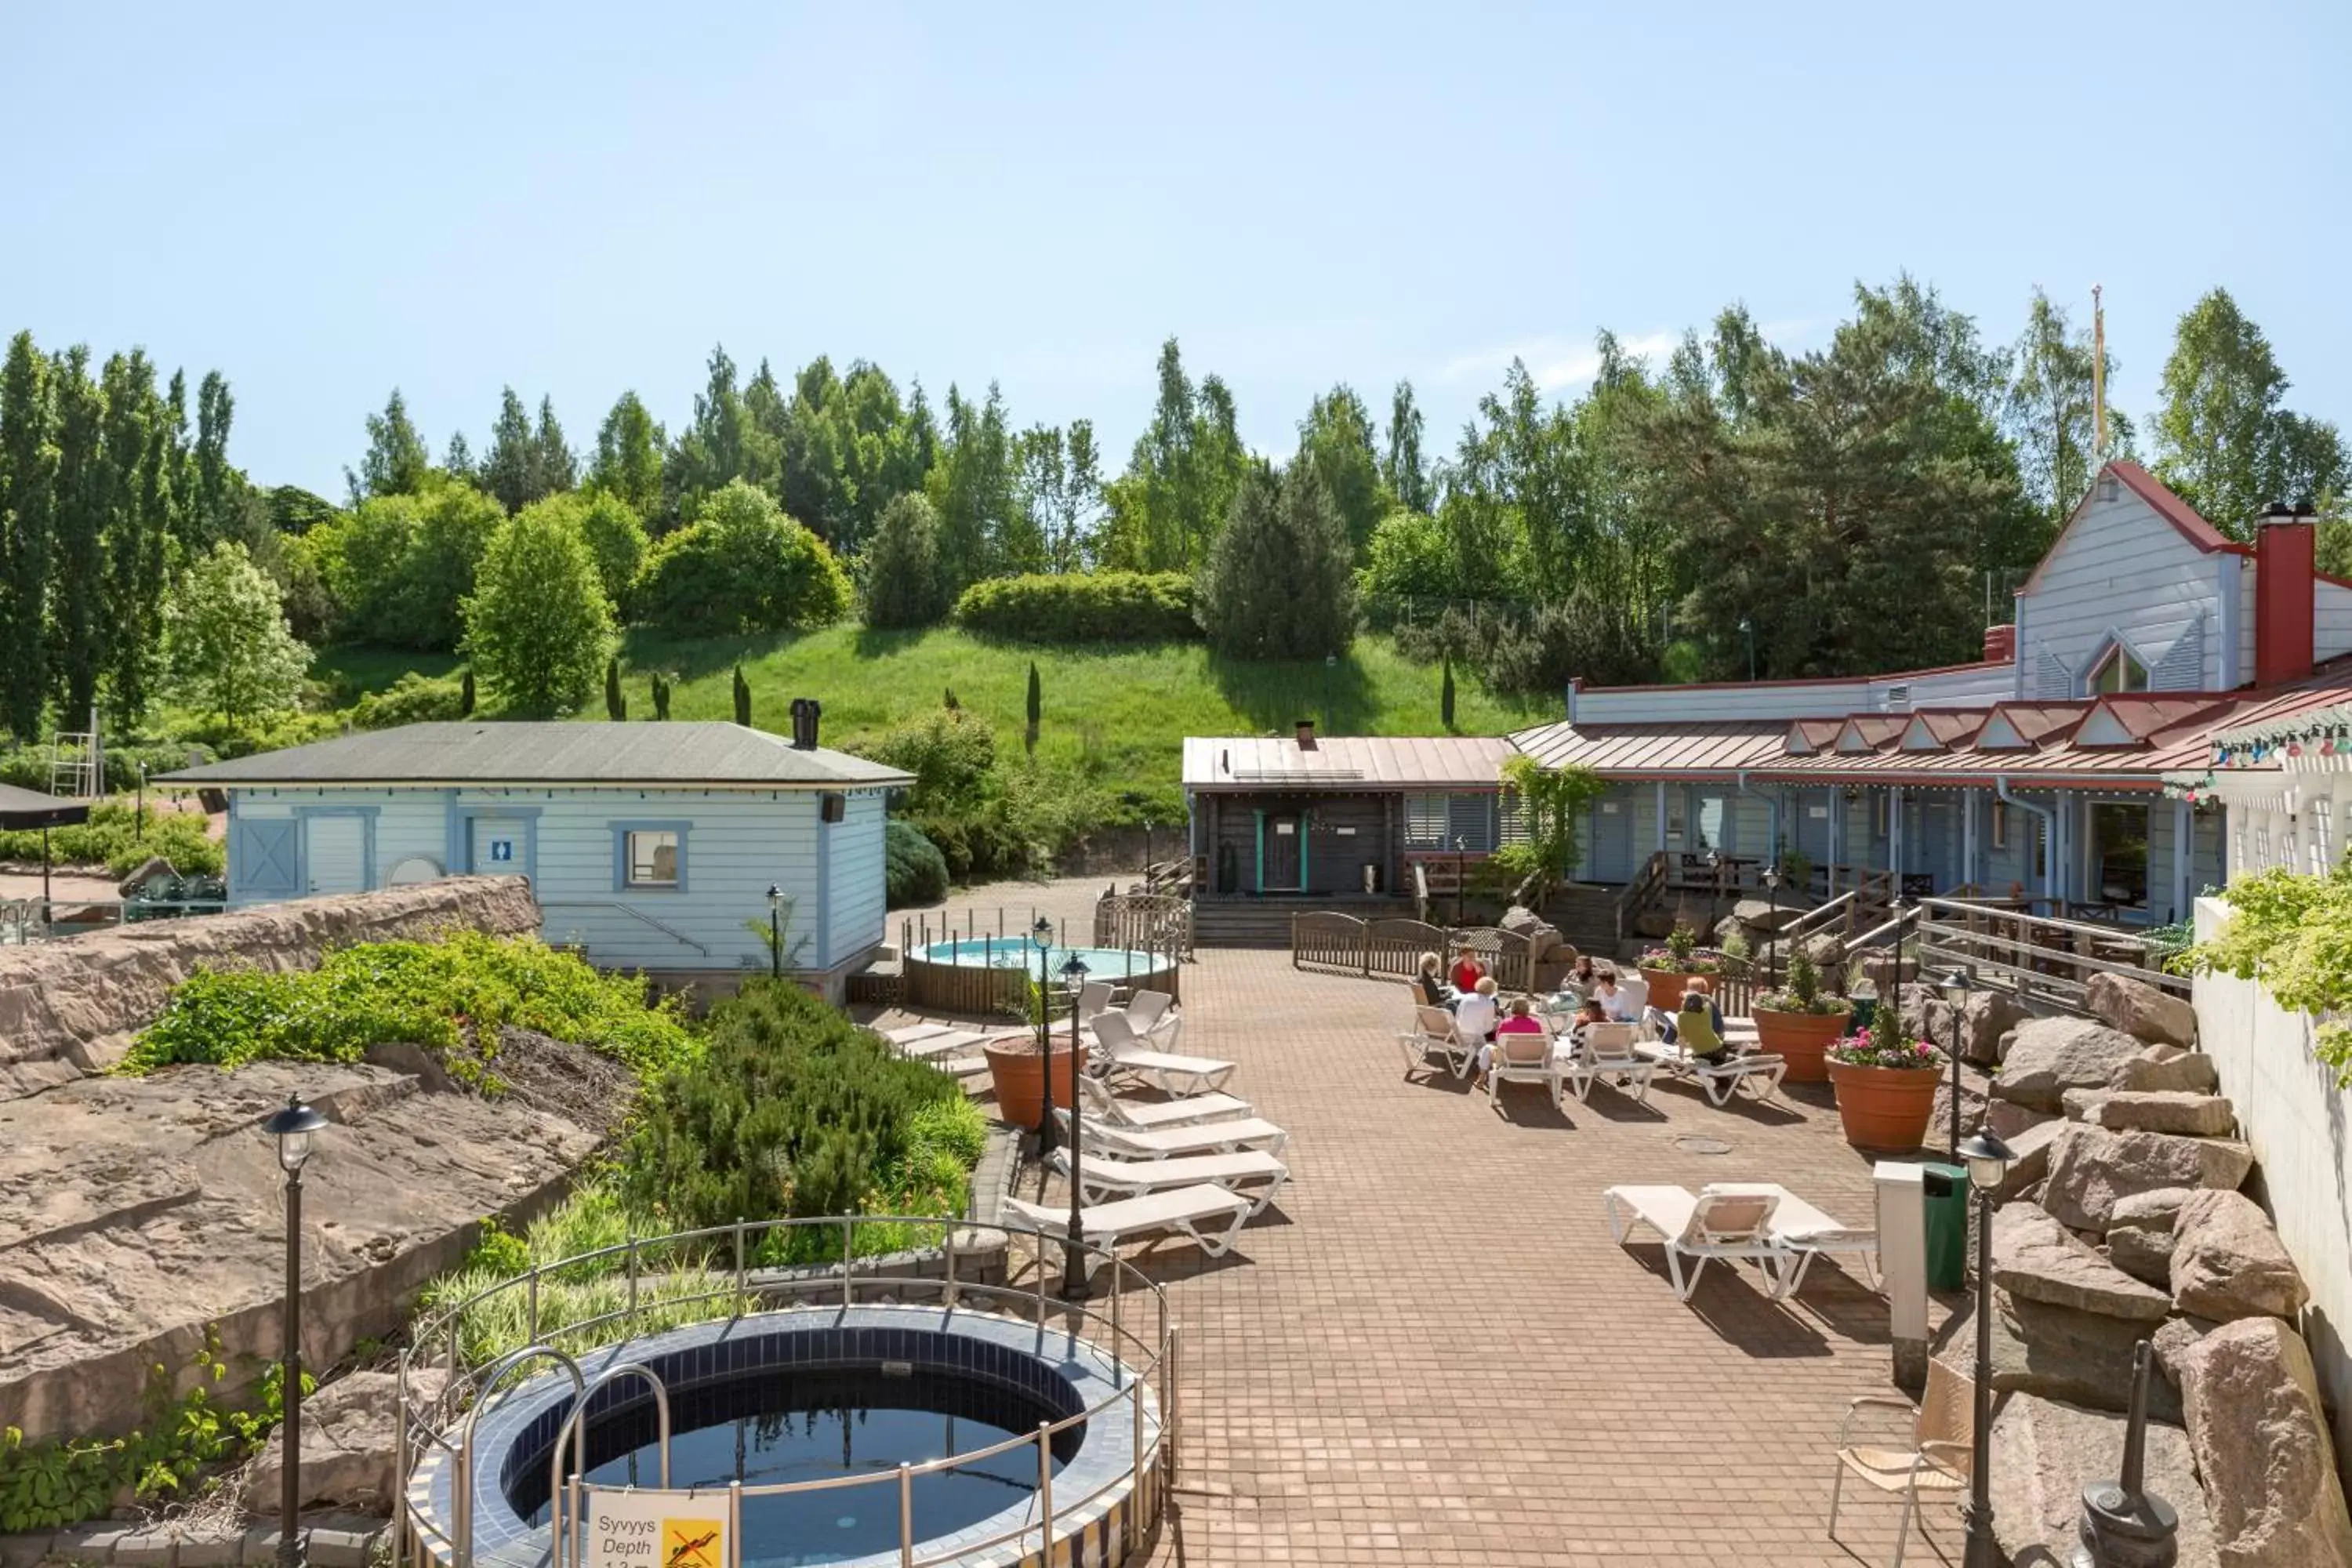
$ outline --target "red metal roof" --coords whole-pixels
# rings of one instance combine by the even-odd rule
[[[2251,547],[2230,539],[2184,500],[2139,465],[2126,459],[2114,459],[2105,468],[2202,552],[2252,554]]]
[[[1318,788],[1494,787],[1498,782],[1500,766],[1517,752],[1504,737],[1319,737],[1312,748],[1302,750],[1294,736],[1276,737],[1187,737],[1183,744],[1182,784],[1189,791]]]

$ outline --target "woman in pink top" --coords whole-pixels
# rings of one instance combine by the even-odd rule
[[[1532,1015],[1528,1000],[1523,996],[1512,1000],[1507,1013],[1496,1026],[1495,1034],[1546,1034],[1546,1028],[1542,1022]],[[1490,1044],[1480,1048],[1476,1066],[1480,1072],[1486,1071],[1490,1064],[1494,1046]]]

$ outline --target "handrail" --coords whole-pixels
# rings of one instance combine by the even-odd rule
[[[665,1490],[670,1487],[671,1415],[667,1388],[662,1379],[649,1367],[635,1362],[604,1367],[583,1390],[551,1447],[550,1479],[551,1562],[557,1568],[566,1568],[564,1536],[576,1526],[576,1493],[567,1494],[562,1473],[562,1457],[566,1437],[572,1438],[574,1450],[574,1479],[585,1472],[585,1426],[589,1402],[596,1391],[625,1376],[641,1376],[650,1387],[656,1403],[660,1485]]]
[[[1857,890],[1851,889],[1846,892],[1803,913],[1775,934],[1783,942],[1816,933],[1813,923],[1816,920],[1853,904],[1858,897]]]
[[[571,900],[541,901],[543,909],[591,909],[614,910],[626,914],[709,957],[711,953],[709,947],[662,921],[629,905],[612,900]]]
[[[1030,1237],[1037,1258],[1035,1289],[961,1281],[956,1278],[954,1232],[970,1222],[954,1216],[871,1215],[789,1217],[703,1227],[657,1237],[636,1237],[533,1267],[419,1319],[399,1363],[395,1416],[404,1464],[410,1447],[409,1372],[445,1331],[449,1337],[449,1376],[439,1408],[473,1395],[455,1449],[426,1420],[423,1437],[456,1459],[448,1528],[442,1527],[404,1495],[394,1530],[394,1563],[398,1567],[411,1529],[422,1548],[428,1533],[447,1543],[455,1568],[471,1568],[473,1433],[500,1378],[535,1355],[562,1360],[574,1384],[573,1416],[584,1412],[590,1390],[618,1375],[639,1372],[656,1384],[657,1402],[667,1403],[657,1376],[635,1363],[604,1369],[592,1386],[575,1361],[550,1343],[534,1343],[499,1358],[479,1375],[459,1366],[459,1332],[466,1313],[507,1290],[523,1289],[536,1307],[541,1279],[625,1251],[630,1260],[628,1305],[549,1331],[576,1335],[646,1313],[727,1300],[740,1317],[748,1291],[766,1296],[839,1288],[838,1305],[854,1307],[860,1280],[885,1287],[886,1299],[902,1300],[908,1290],[932,1285],[951,1313],[962,1294],[1013,1308],[1024,1317],[1033,1300],[1038,1329],[1045,1327],[1045,1244],[1066,1245],[1034,1226],[997,1221],[986,1228]],[[1084,1304],[1066,1303],[1061,1311],[1078,1320],[1064,1330],[1076,1341],[1081,1326],[1106,1329],[1117,1389],[1094,1405],[1018,1438],[888,1472],[730,1489],[740,1496],[834,1489],[851,1485],[896,1484],[902,1488],[901,1563],[915,1562],[911,1521],[902,1507],[911,1478],[952,1468],[1037,1442],[1049,1468],[1051,1437],[1129,1402],[1136,1435],[1129,1475],[1139,1485],[1145,1459],[1143,1397],[1156,1376],[1160,1418],[1148,1455],[1155,1461],[1173,1456],[1178,1436],[1173,1376],[1175,1336],[1164,1288],[1111,1250],[1090,1241],[1083,1249],[1111,1275],[1108,1316]],[[947,1237],[945,1278],[859,1275],[855,1270],[855,1227],[859,1224],[939,1226]],[[645,1247],[685,1247],[732,1237],[737,1262],[731,1277],[705,1262],[688,1265],[712,1273],[719,1283],[700,1293],[640,1301],[636,1259]],[[744,1272],[746,1237],[804,1226],[839,1227],[844,1231],[841,1264],[778,1275]],[[1150,1291],[1159,1310],[1155,1338],[1122,1325],[1121,1302],[1130,1277]],[[562,1568],[561,1536],[551,1511],[551,1564]],[[1117,1485],[1117,1478],[1060,1510],[1065,1516]],[[576,1449],[584,1453],[584,1427],[567,1420]],[[562,1432],[550,1461],[553,1477],[561,1478]],[[562,1506],[561,1485],[551,1485],[551,1510]],[[1036,1528],[1025,1523],[1003,1539],[1015,1539]],[[574,1484],[585,1459],[576,1453]],[[1141,1359],[1125,1362],[1130,1345]]]
[[[1654,851],[1643,867],[1620,892],[1613,905],[1614,933],[1621,944],[1626,938],[1629,925],[1666,881],[1669,874],[1669,857],[1665,850]]]

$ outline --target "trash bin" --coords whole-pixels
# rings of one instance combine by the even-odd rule
[[[1923,1184],[1927,1284],[1932,1290],[1958,1290],[1964,1288],[1968,1237],[1968,1182],[1963,1167],[1932,1161],[1923,1165]]]

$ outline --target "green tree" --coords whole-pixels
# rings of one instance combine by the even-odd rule
[[[4,368],[0,366],[0,714],[9,732],[26,742],[38,737],[47,689],[47,626],[59,455],[51,363],[25,331],[11,339]]]
[[[295,708],[311,655],[293,635],[284,616],[278,586],[252,562],[241,543],[224,540],[195,559],[166,595],[163,605],[163,662],[166,690],[182,704],[241,724]]]
[[[529,508],[499,526],[480,562],[475,591],[463,601],[464,648],[477,671],[514,711],[548,716],[575,710],[592,694],[614,627],[594,558],[569,516],[551,509]]]
[[[604,672],[604,699],[609,721],[615,722],[625,721],[627,715],[626,700],[622,686],[617,658],[608,658]]]
[[[623,393],[600,426],[588,477],[591,488],[618,497],[643,520],[654,519],[661,507],[663,455],[667,437],[633,389]]]
[[[1592,802],[1607,793],[1608,784],[1596,773],[1583,767],[1548,768],[1530,756],[1516,755],[1502,765],[1502,781],[1506,790],[1506,811],[1516,809],[1524,833],[1495,854],[1495,860],[1515,881],[1513,902],[1538,909],[1567,877],[1578,860],[1578,827]]]
[[[78,728],[86,722],[102,675],[106,645],[103,627],[104,538],[111,497],[104,447],[106,405],[102,390],[89,374],[89,350],[78,344],[60,356],[54,368],[58,458],[55,489],[50,662],[66,727]]]
[[[651,624],[671,631],[727,634],[782,630],[830,624],[846,609],[850,597],[846,576],[823,542],[781,510],[769,494],[739,479],[709,496],[694,523],[662,539],[649,555],[635,592],[642,616]]]
[[[951,602],[940,569],[937,516],[929,501],[922,495],[910,493],[895,498],[883,512],[872,536],[866,560],[866,622],[875,627],[909,627],[934,625],[945,617]]]
[[[505,515],[498,501],[471,486],[435,474],[418,493],[373,498],[311,531],[319,571],[337,611],[337,634],[341,639],[417,650],[446,651],[456,647],[463,630],[461,602],[474,591],[478,563]]]
[[[544,495],[539,484],[540,459],[537,438],[523,402],[510,385],[502,390],[500,412],[493,426],[491,443],[478,470],[478,483],[511,514]]]
[[[453,431],[446,447],[441,468],[450,478],[478,485],[483,481],[482,467],[474,460],[469,443],[462,431]]]
[[[189,508],[188,543],[194,549],[205,549],[233,533],[237,494],[246,488],[242,477],[228,464],[227,447],[236,405],[227,381],[216,371],[207,373],[200,384],[197,399],[196,433],[193,452],[193,500]]]
[[[1443,660],[1442,681],[1440,697],[1441,722],[1449,734],[1455,731],[1456,692],[1451,656]]]
[[[373,497],[415,493],[425,486],[431,465],[425,443],[410,418],[399,388],[394,387],[383,414],[368,416],[366,424],[369,444],[357,474],[345,470],[352,503]]]
[[[1016,568],[1014,562],[1041,558],[1043,550],[1021,530],[1012,443],[1000,390],[992,383],[985,402],[975,405],[962,398],[952,384],[948,392],[946,430],[925,489],[937,514],[940,575],[950,595],[971,583]]]
[[[734,721],[738,725],[748,729],[752,726],[752,692],[739,663],[733,668],[732,689]]]
[[[1316,399],[1299,428],[1298,462],[1314,467],[1356,550],[1361,552],[1390,502],[1382,485],[1371,420],[1360,398],[1343,384]]]
[[[1279,478],[1263,468],[1244,478],[1230,517],[1209,553],[1196,597],[1196,613],[1213,646],[1227,656],[1255,658],[1299,658],[1345,653],[1354,635],[1356,610],[1351,553],[1344,526],[1312,466],[1301,463]]]
[[[569,491],[578,485],[579,464],[553,409],[551,396],[543,395],[539,409],[533,447],[535,461],[532,478],[541,496]]]
[[[2293,414],[2282,405],[2290,384],[2263,333],[2238,307],[2227,291],[2217,289],[2202,298],[2181,320],[2161,378],[2163,403],[2155,422],[2158,475],[2216,526],[2242,541],[2250,536],[2253,518],[2266,502],[2341,495],[2347,488],[2346,456],[2335,426]]]
[[[2035,507],[2049,522],[2047,540],[2087,491],[2096,465],[2094,395],[2095,348],[2089,331],[2072,329],[2065,312],[2037,288],[2031,303],[2027,324],[2011,353],[2014,373],[2005,401],[2003,426],[2017,450],[2021,480]],[[2128,448],[2129,426],[2119,411],[2110,411],[2110,452]],[[2105,375],[2112,385],[2116,369],[2109,354]]]
[[[663,479],[665,514],[669,521],[688,521],[699,515],[704,500],[738,479],[773,494],[779,458],[772,437],[762,431],[748,409],[733,362],[721,346],[712,350],[705,392],[697,397],[693,420],[678,438],[665,465]]]
[[[1230,389],[1216,375],[1206,376],[1196,388],[1183,367],[1178,342],[1171,337],[1161,347],[1158,367],[1158,390],[1153,416],[1133,449],[1127,470],[1102,491],[1108,513],[1101,552],[1102,563],[1119,569],[1145,571],[1191,570],[1200,565],[1253,460],[1238,435],[1236,411]]]
[[[1464,582],[1458,575],[1454,538],[1437,518],[1400,509],[1386,515],[1373,531],[1363,554],[1364,563],[1359,574],[1360,590],[1376,615],[1383,620],[1419,613],[1434,614],[1448,598],[1476,596],[1477,581]],[[1440,601],[1419,606],[1412,601]]]
[[[110,355],[102,372],[102,394],[106,408],[101,438],[106,500],[101,539],[106,569],[99,640],[111,709],[119,717],[135,721],[145,710],[160,631],[160,616],[167,573],[167,540],[172,524],[171,447],[173,435],[165,404],[156,390],[154,368],[142,351]]]
[[[1040,673],[1037,666],[1033,659],[1028,666],[1025,701],[1025,724],[1024,736],[1025,749],[1033,754],[1040,733],[1042,719],[1042,689]]]
[[[1381,467],[1381,478],[1397,504],[1411,511],[1429,513],[1435,501],[1434,489],[1422,450],[1426,424],[1409,380],[1399,380],[1392,392],[1391,408],[1386,434],[1386,449]]]
[[[459,718],[470,718],[475,711],[478,698],[476,674],[469,665],[462,673],[459,705]]]
[[[638,514],[620,495],[593,489],[582,498],[558,498],[578,508],[577,526],[597,564],[605,593],[618,615],[625,613],[628,592],[641,568],[650,545]]]

